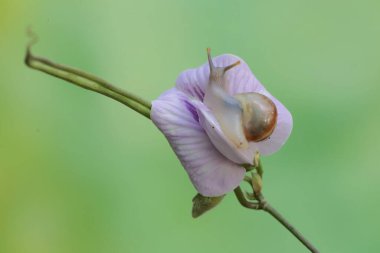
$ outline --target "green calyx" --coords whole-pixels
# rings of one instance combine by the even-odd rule
[[[193,199],[192,217],[195,218],[199,217],[200,216],[211,209],[218,205],[221,202],[225,195],[216,197],[205,197],[198,193]]]

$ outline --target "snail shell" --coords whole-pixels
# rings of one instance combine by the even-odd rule
[[[239,100],[243,110],[242,117],[242,123],[245,136],[248,141],[258,142],[268,138],[273,132],[275,128],[277,120],[277,110],[275,104],[267,97],[259,93],[252,92],[252,93],[239,94],[234,96],[237,100]]]
[[[204,102],[213,113],[219,123],[224,134],[230,140],[239,148],[248,148],[248,141],[258,142],[267,139],[273,132],[275,128],[277,120],[277,110],[275,104],[266,96],[255,92],[238,94],[234,96],[229,95],[224,89],[225,85],[225,81],[224,74],[230,69],[238,65],[239,61],[225,67],[215,67],[212,61],[210,53],[210,49],[207,50],[210,69],[210,74],[209,83],[206,89]]]

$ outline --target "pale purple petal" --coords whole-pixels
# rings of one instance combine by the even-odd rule
[[[237,93],[243,93],[262,90],[264,88],[255,76],[254,76],[249,67],[242,59],[234,55],[226,54],[212,58],[215,66],[220,67],[227,66],[239,60],[241,63],[237,66],[229,70],[225,75],[227,80],[225,89],[229,94],[233,95]],[[201,101],[202,102],[209,79],[210,72],[208,63],[206,63],[197,68],[187,70],[181,73],[177,79],[176,84],[177,88],[185,93],[189,96]]]
[[[180,161],[187,172],[193,184],[199,193],[205,196],[219,196],[233,190],[240,183],[243,178],[245,173],[245,169],[229,160],[217,151],[198,121],[198,115],[191,99],[184,93],[174,88],[162,94],[157,100],[152,102],[151,118],[158,128],[163,132]]]
[[[269,93],[265,89],[255,77],[245,62],[237,56],[229,55],[224,55],[213,58],[214,66],[226,66],[240,60],[241,64],[229,70],[226,74],[225,90],[231,95],[252,92],[262,93],[271,99],[277,107],[278,115],[276,127],[270,138],[260,142],[250,142],[247,149],[237,148],[223,133],[219,124],[210,110],[203,103],[205,92],[209,79],[209,67],[207,63],[198,68],[185,71],[181,73],[176,82],[176,88],[169,90],[152,103],[152,109],[151,116],[152,120],[164,134],[187,172],[198,192],[205,196],[218,196],[230,191],[238,185],[244,176],[246,170],[238,164],[252,163],[256,150],[265,155],[269,155],[280,149],[290,135],[292,128],[292,117],[289,111],[276,99]]]

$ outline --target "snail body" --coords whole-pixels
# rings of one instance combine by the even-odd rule
[[[273,132],[275,128],[277,120],[277,110],[275,104],[266,96],[262,94],[254,92],[237,94],[233,96],[229,94],[224,90],[225,84],[224,74],[230,69],[240,64],[239,61],[225,67],[215,67],[212,61],[209,49],[207,50],[210,72],[209,83],[206,90],[204,102],[213,113],[220,125],[223,132],[227,137],[231,141],[239,148],[247,149],[249,141],[257,142],[267,139]]]

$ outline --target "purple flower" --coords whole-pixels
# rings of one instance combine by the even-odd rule
[[[222,55],[212,59],[209,55],[209,62],[195,69],[186,70],[179,75],[175,87],[165,92],[156,100],[152,101],[151,119],[164,134],[189,176],[197,191],[204,196],[212,197],[223,195],[238,186],[244,177],[246,171],[243,164],[253,164],[254,157],[257,151],[262,155],[269,155],[280,149],[290,135],[292,128],[292,117],[289,111],[275,98],[271,95],[255,77],[245,62],[237,56],[231,55]],[[263,124],[269,127],[263,133]],[[272,110],[268,111],[266,106],[272,106]],[[253,135],[258,131],[259,137]]]

